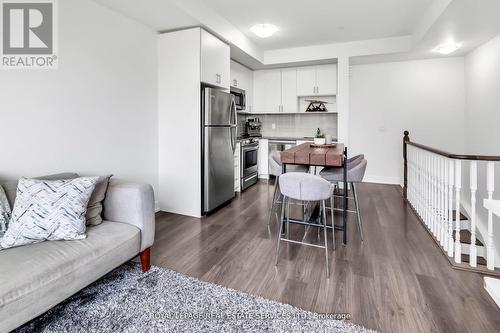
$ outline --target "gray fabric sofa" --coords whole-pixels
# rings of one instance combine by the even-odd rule
[[[155,223],[153,190],[151,186],[111,180],[104,203],[103,224],[87,228],[87,238],[83,240],[46,242],[9,249],[0,250],[0,332],[8,332],[38,316],[122,264],[139,255],[141,259],[142,270],[147,271],[150,267],[150,249],[154,240]],[[15,198],[16,182],[2,184],[12,207]]]

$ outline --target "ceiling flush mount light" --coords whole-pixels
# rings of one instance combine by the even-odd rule
[[[437,47],[434,51],[441,54],[445,55],[450,54],[456,51],[460,46],[460,45],[452,43],[450,44],[444,44]]]
[[[259,37],[263,38],[267,38],[272,36],[273,35],[279,30],[275,25],[266,23],[267,24],[257,24],[251,27],[250,31],[251,31],[256,35]]]

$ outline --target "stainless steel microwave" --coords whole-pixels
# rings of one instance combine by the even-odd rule
[[[237,111],[242,111],[246,109],[246,97],[245,90],[239,89],[240,88],[230,87],[230,92],[234,99],[236,106]]]

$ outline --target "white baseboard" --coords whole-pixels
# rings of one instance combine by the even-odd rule
[[[160,210],[160,205],[159,201],[155,201],[155,213],[159,212]]]
[[[490,295],[497,305],[499,308],[500,306],[500,279],[496,279],[491,277],[484,277],[484,287],[486,290]]]
[[[368,176],[368,175],[364,177],[363,182],[366,182],[383,184],[402,185],[402,183],[403,183],[401,179],[397,177],[393,177],[375,176]]]

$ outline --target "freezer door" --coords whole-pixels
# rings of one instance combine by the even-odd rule
[[[204,126],[223,126],[236,125],[235,117],[235,113],[233,113],[233,108],[235,108],[231,94],[218,90],[210,88],[205,88],[203,91],[203,110]]]
[[[231,199],[235,196],[234,187],[234,158],[232,144],[232,127],[205,127],[204,140],[204,197],[203,202],[204,208],[204,212],[209,212]]]

